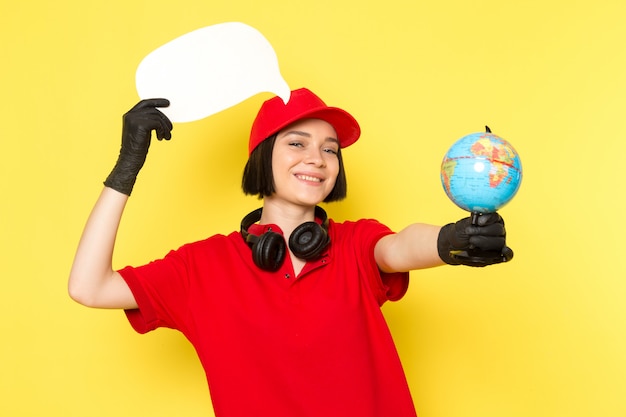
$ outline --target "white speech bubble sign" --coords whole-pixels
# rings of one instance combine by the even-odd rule
[[[181,36],[161,46],[146,56],[140,63],[136,72],[136,88],[140,99],[155,98],[166,98],[171,102],[169,107],[159,109],[174,122],[189,122],[204,118],[233,106],[260,92],[271,92],[280,97],[286,104],[290,97],[290,88],[280,73],[276,53],[268,41],[258,30],[239,22],[227,22],[201,28]]]

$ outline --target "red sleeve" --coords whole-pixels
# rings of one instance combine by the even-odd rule
[[[140,333],[145,333],[160,327],[167,327],[183,331],[184,319],[187,314],[190,276],[189,275],[188,250],[185,246],[178,250],[169,252],[164,258],[139,267],[127,267],[118,271],[126,282],[134,296],[139,309],[125,310],[126,315],[133,328]]]
[[[141,334],[144,334],[161,326],[156,313],[155,309],[152,305],[148,296],[141,285],[133,267],[127,267],[118,271],[124,279],[132,292],[138,305],[138,309],[131,309],[125,310],[126,316],[135,331]]]
[[[376,263],[374,253],[376,245],[381,238],[394,232],[378,221],[371,219],[362,219],[355,222],[333,223],[335,230],[333,239],[337,239],[346,250],[352,249],[359,265],[360,275],[366,278],[380,306],[387,301],[396,301],[401,299],[407,291],[409,282],[409,272],[387,273],[381,272]]]
[[[385,273],[381,271],[376,263],[374,253],[376,244],[383,237],[394,233],[385,226],[381,224],[386,230],[374,235],[369,250],[369,257],[371,258],[374,265],[375,272],[374,276],[376,279],[374,283],[379,287],[378,298],[380,306],[387,301],[398,301],[405,295],[408,289],[409,281],[409,272],[405,272]]]

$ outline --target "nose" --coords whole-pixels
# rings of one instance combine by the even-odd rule
[[[305,163],[310,164],[321,167],[325,166],[326,163],[322,149],[312,147],[307,150],[307,153],[305,159]]]

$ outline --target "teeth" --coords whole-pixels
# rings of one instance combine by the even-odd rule
[[[320,178],[304,175],[298,175],[298,178],[308,181],[321,182],[321,180]]]

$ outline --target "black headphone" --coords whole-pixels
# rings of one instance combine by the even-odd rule
[[[249,227],[260,220],[262,212],[262,207],[251,212],[242,219],[240,232],[244,240],[251,248],[254,263],[261,269],[273,272],[279,269],[284,261],[286,252],[286,243],[282,234],[269,230],[258,237],[248,232]],[[321,225],[314,221],[306,222],[298,226],[292,233],[289,239],[289,247],[296,257],[307,260],[312,260],[318,258],[330,243],[330,239],[328,235],[328,220],[326,212],[320,207],[315,206],[315,216],[321,220]]]

